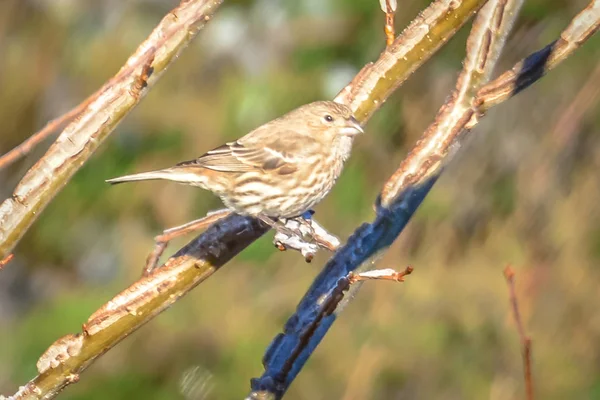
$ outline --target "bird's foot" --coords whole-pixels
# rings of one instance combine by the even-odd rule
[[[311,262],[317,252],[321,247],[330,251],[335,251],[340,244],[340,242],[338,238],[330,234],[312,218],[314,211],[310,210],[301,216],[295,218],[287,219],[283,225],[285,229],[277,230],[274,239],[274,243],[277,248],[282,251],[289,249],[300,251],[307,262]]]

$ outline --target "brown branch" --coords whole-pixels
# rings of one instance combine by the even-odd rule
[[[507,35],[514,21],[522,0],[489,1],[479,12],[467,41],[467,52],[461,73],[458,78],[456,87],[449,100],[439,111],[434,121],[427,129],[415,146],[396,171],[385,184],[381,193],[381,202],[384,207],[388,207],[399,198],[406,189],[420,184],[439,175],[443,167],[451,158],[451,149],[454,155],[459,147],[461,138],[469,121],[474,126],[472,119],[475,114],[473,104],[477,89],[488,81],[499,57]]]
[[[95,93],[84,101],[64,114],[50,121],[40,130],[35,133],[27,139],[0,157],[0,169],[3,169],[30,153],[33,149],[35,147],[55,132],[82,112],[94,99],[98,93]]]
[[[509,290],[509,300],[511,304],[513,316],[516,324],[521,344],[524,369],[524,378],[526,389],[526,396],[527,400],[534,400],[534,395],[532,373],[531,353],[532,343],[531,338],[526,335],[523,325],[519,309],[518,300],[516,295],[515,282],[515,273],[509,264],[504,270],[504,274]]]
[[[62,189],[77,170],[82,166],[129,112],[133,109],[166,69],[211,17],[223,0],[192,0],[183,1],[162,20],[146,40],[142,43],[117,74],[89,99],[84,102],[85,106],[77,118],[66,127],[46,153],[25,175],[15,189],[13,195],[0,204],[0,259],[9,254],[27,230],[57,193]]]
[[[418,68],[432,56],[442,45],[446,43],[471,16],[485,4],[485,0],[436,0],[420,13],[398,37],[393,44],[385,49],[377,61],[367,64],[347,86],[333,100],[349,105],[355,116],[361,123],[365,123],[383,104],[388,97]]]
[[[518,93],[539,79],[567,58],[593,35],[600,28],[600,1],[594,0],[573,19],[557,40],[542,49],[519,62],[511,69],[480,89],[477,95],[476,106],[479,112],[483,113]]]
[[[5,168],[28,154],[39,144],[67,123],[71,121],[79,115],[93,101],[99,96],[102,91],[101,89],[87,98],[82,102],[67,112],[49,122],[40,130],[35,133],[23,142],[0,157],[0,170]],[[140,75],[133,86],[131,95],[139,99],[142,89],[147,88],[147,81],[152,73],[153,69],[151,65],[154,57],[150,57],[144,66]],[[117,83],[111,80],[111,84]]]
[[[0,260],[0,270],[1,270],[14,258],[14,254],[10,253],[12,254],[7,255],[4,259]]]
[[[37,362],[39,375],[25,385],[14,395],[14,399],[49,399],[55,397],[62,389],[78,380],[81,373],[98,357],[103,354],[131,333],[153,318],[211,275],[258,237],[265,233],[268,228],[253,219],[232,215],[211,226],[202,234],[169,258],[163,266],[154,270],[151,274],[139,280],[116,296],[91,315],[83,327],[81,333],[67,335],[59,339],[50,346]]]

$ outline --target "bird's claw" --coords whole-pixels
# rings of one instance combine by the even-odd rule
[[[274,244],[281,252],[290,249],[300,251],[306,262],[311,262],[318,250],[322,248],[333,251],[339,246],[340,242],[338,238],[330,234],[311,217],[314,212],[310,211],[303,216],[285,221],[284,229],[277,231],[274,237]],[[308,219],[304,216],[308,213]]]

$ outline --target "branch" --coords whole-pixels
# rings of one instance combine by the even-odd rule
[[[185,0],[168,14],[128,60],[121,70],[94,95],[76,120],[72,121],[63,131],[46,153],[25,175],[14,191],[13,195],[0,204],[0,259],[6,257],[56,194],[62,189],[73,175],[86,161],[155,83],[160,76],[211,17],[223,0]]]
[[[512,307],[513,317],[516,323],[522,349],[522,354],[524,369],[524,377],[527,396],[527,400],[533,400],[534,398],[532,373],[531,360],[531,339],[525,333],[519,310],[518,301],[516,294],[514,278],[515,274],[514,270],[509,266],[507,266],[504,271],[505,278],[509,289],[509,299]]]
[[[558,39],[537,52],[532,54],[516,64],[513,68],[480,89],[477,95],[476,105],[480,113],[484,113],[490,108],[503,102],[531,85],[567,58],[593,35],[600,28],[600,0],[594,0],[574,18]]]
[[[0,260],[0,271],[14,258],[14,254],[11,253],[4,258],[5,259]]]
[[[437,0],[419,14],[399,36],[392,45],[387,47],[376,62],[367,64],[347,86],[336,96],[335,101],[346,104],[352,109],[355,117],[363,124],[380,108],[388,97],[417,69],[426,61],[463,26],[467,20],[484,4],[485,0],[474,1],[470,0],[455,1],[451,0]]]
[[[264,225],[251,218],[242,218],[236,215],[231,215],[219,223],[210,227],[198,238],[192,241],[167,260],[165,264],[120,293],[91,315],[82,328],[81,333],[67,335],[54,342],[37,361],[39,375],[25,385],[14,395],[14,399],[51,399],[67,386],[78,381],[79,375],[98,357],[110,349],[127,336],[170,306],[181,297],[210,276],[259,236],[268,231]]]
[[[0,169],[5,168],[30,153],[32,149],[47,138],[65,124],[70,121],[82,112],[97,95],[99,93],[97,92],[81,103],[64,114],[48,122],[44,127],[17,146],[5,154],[0,157]]]

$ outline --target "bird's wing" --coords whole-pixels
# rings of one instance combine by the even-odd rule
[[[318,150],[319,142],[309,136],[298,134],[294,132],[278,132],[272,135],[248,135],[236,141],[227,143],[210,151],[196,159],[178,164],[178,166],[198,166],[221,172],[241,172],[257,170],[271,171],[283,175],[295,172],[300,164],[308,161],[308,157]]]

